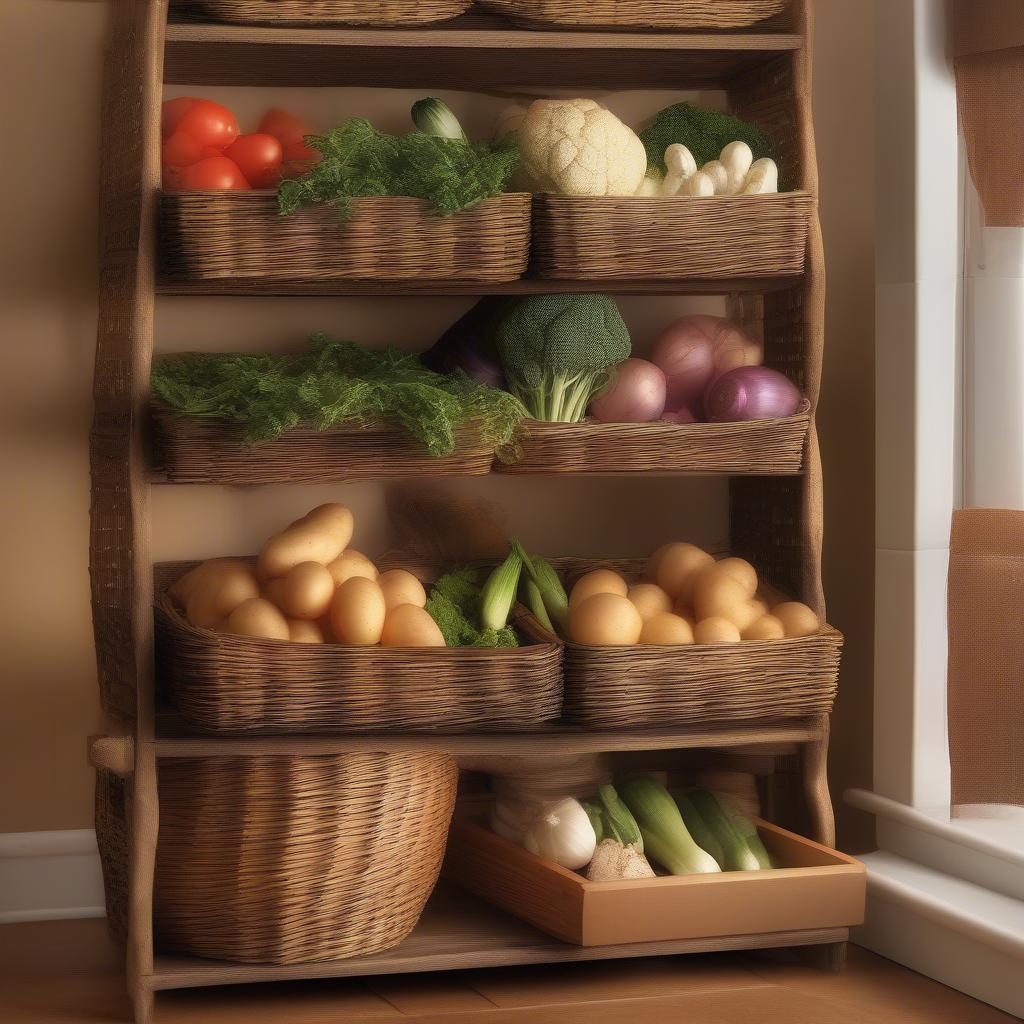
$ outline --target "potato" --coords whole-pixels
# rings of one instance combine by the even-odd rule
[[[623,597],[627,595],[628,587],[622,576],[612,570],[604,569],[599,569],[590,572],[581,577],[575,584],[572,589],[569,600],[570,610],[597,593],[609,593]]]
[[[203,562],[186,573],[173,583],[168,589],[168,594],[176,605],[182,609],[186,608],[190,597],[201,579],[212,572],[217,571],[227,565],[248,565],[244,560],[236,558],[215,558]]]
[[[738,629],[730,620],[720,617],[711,617],[698,622],[694,630],[694,640],[696,644],[706,644],[737,643],[742,638]]]
[[[269,601],[264,598],[255,597],[243,602],[232,612],[222,630],[227,633],[258,638],[287,641],[291,638],[287,621],[280,611]]]
[[[426,609],[410,604],[395,606],[387,615],[380,641],[383,647],[446,647],[445,640],[439,628]]]
[[[299,619],[288,619],[289,638],[292,642],[318,644],[323,644],[325,640],[323,633],[318,623],[312,621]]]
[[[649,559],[647,569],[648,578],[655,582],[674,599],[687,601],[691,599],[694,580],[698,572],[713,563],[712,556],[698,547],[688,543],[670,543],[659,548]]]
[[[327,568],[334,580],[335,586],[339,587],[350,578],[358,576],[377,581],[379,574],[377,568],[368,557],[353,549],[346,549],[335,559],[328,564]]]
[[[383,592],[377,582],[355,575],[338,588],[330,608],[330,616],[333,633],[339,643],[348,645],[371,646],[380,643],[386,615],[386,606]]]
[[[328,612],[335,594],[336,587],[333,577],[326,567],[316,562],[309,561],[300,563],[292,568],[283,579],[281,590],[282,602],[280,606],[287,616],[294,619],[315,620],[320,618]]]
[[[409,604],[423,608],[426,603],[426,593],[422,584],[412,573],[402,569],[391,569],[380,575],[377,581],[384,594],[386,607],[388,612],[402,604]]]
[[[742,631],[741,636],[744,641],[763,641],[784,639],[785,633],[783,623],[773,615],[768,614],[760,617]]]
[[[655,615],[670,612],[672,608],[672,600],[667,593],[654,583],[639,583],[629,588],[626,596],[634,605],[645,622]]]
[[[770,613],[782,623],[786,638],[798,638],[816,634],[820,628],[820,620],[816,613],[805,604],[798,602],[784,602],[773,607]]]
[[[757,573],[753,566],[746,560],[734,556],[722,559],[716,562],[713,567],[714,571],[730,575],[743,585],[747,591],[747,596],[753,598],[757,591],[758,585],[758,578]]]
[[[643,625],[640,614],[631,602],[623,595],[605,592],[593,594],[574,607],[570,606],[569,619],[569,631],[571,639],[576,643],[599,646],[633,645],[638,642]]]
[[[645,621],[639,639],[640,644],[672,645],[679,644],[692,644],[694,640],[694,635],[690,624],[685,619],[669,612],[656,614]]]
[[[693,594],[693,602],[698,621],[709,618],[721,616],[733,620],[736,616],[744,617],[750,602],[745,585],[726,573],[708,572],[700,575],[695,584]]]
[[[294,566],[307,560],[326,565],[338,557],[351,540],[354,525],[351,512],[344,506],[332,503],[319,506],[267,541],[259,555],[258,572],[261,579],[267,580],[284,576]]]
[[[197,579],[190,595],[186,608],[186,618],[196,628],[210,629],[232,614],[243,602],[259,597],[259,585],[251,568],[241,560],[230,560],[211,568]]]

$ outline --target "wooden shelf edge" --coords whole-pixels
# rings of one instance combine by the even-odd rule
[[[431,899],[416,929],[404,943],[389,951],[351,959],[288,965],[249,965],[173,955],[156,955],[153,974],[144,979],[153,991],[249,983],[351,977],[564,962],[575,962],[698,953],[822,945],[847,941],[849,929],[825,929],[586,947],[565,944],[469,895],[442,885]]]
[[[157,738],[153,741],[158,757],[193,757],[299,753],[339,753],[352,751],[401,752],[439,749],[454,754],[538,754],[714,748],[758,744],[796,744],[819,740],[824,734],[821,719],[801,718],[771,723],[707,725],[647,730],[590,731],[556,726],[517,733],[436,734],[428,733],[335,733],[241,736],[208,736],[186,733],[174,713],[159,715]]]
[[[655,281],[524,279],[508,282],[473,282],[429,281],[413,282],[281,280],[276,281],[236,279],[186,281],[158,278],[156,291],[159,296],[250,296],[259,298],[325,296],[381,296],[396,297],[558,294],[576,292],[595,292],[613,295],[639,295],[650,294],[673,295],[716,295],[738,293],[773,293],[800,286],[801,275],[790,277],[747,278]]]
[[[395,29],[344,27],[280,27],[181,22],[169,23],[166,30],[166,44],[170,47],[180,44],[208,44],[356,47],[526,49],[536,50],[569,48],[586,50],[627,49],[670,51],[697,51],[782,53],[800,49],[803,45],[802,35],[790,32],[704,32],[574,31],[567,29],[541,31],[519,28],[499,17],[477,16],[471,19],[459,19],[417,29]]]

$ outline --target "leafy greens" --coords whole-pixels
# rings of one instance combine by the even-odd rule
[[[453,214],[504,192],[519,158],[518,145],[513,137],[494,144],[441,137],[417,131],[399,137],[380,132],[366,119],[352,118],[324,135],[307,138],[307,144],[324,156],[302,179],[281,181],[278,192],[279,212],[286,216],[307,205],[332,203],[344,219],[350,214],[352,198],[371,196],[409,196],[424,199],[440,214]]]
[[[525,412],[519,400],[506,392],[475,382],[461,372],[443,376],[425,368],[419,357],[390,348],[375,352],[352,342],[334,340],[319,332],[311,337],[311,351],[296,355],[185,353],[163,357],[154,363],[151,379],[153,394],[179,415],[190,418],[216,418],[242,425],[247,443],[272,439],[300,425],[323,431],[339,425],[358,426],[383,422],[397,425],[419,440],[431,456],[447,456],[454,450],[456,429],[466,425],[481,443],[500,451],[513,445]]]

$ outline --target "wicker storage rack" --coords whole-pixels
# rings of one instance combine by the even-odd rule
[[[746,27],[784,13],[790,4],[788,0],[656,0],[477,0],[482,7],[536,27],[568,26],[597,29],[728,29]]]
[[[567,642],[565,646],[564,685],[564,713],[566,720],[594,729],[613,729],[810,716],[829,713],[835,698],[843,635],[826,625],[817,634],[799,639],[719,645],[596,647]],[[601,567],[612,568],[630,581],[639,579],[645,564],[639,560],[610,560],[552,559],[568,589],[582,573]]]
[[[503,473],[598,473],[663,472],[792,474],[801,471],[810,416],[806,404],[799,414],[787,418],[733,423],[701,423],[681,425],[666,423],[598,423],[588,421],[574,424],[530,422],[515,462],[495,465]]]
[[[205,20],[239,24],[289,25],[334,24],[379,27],[416,27],[456,17],[469,9],[472,0],[177,0],[173,4],[175,11]]]
[[[231,485],[254,485],[274,483],[326,482],[332,480],[373,479],[415,475],[477,476],[489,473],[494,456],[489,448],[476,445],[470,430],[457,435],[455,452],[445,457],[431,457],[414,438],[401,430],[384,427],[348,428],[328,431],[292,430],[273,440],[250,446],[242,441],[240,426],[217,419],[191,419],[179,416],[160,403],[152,403],[154,464],[171,484],[213,483]]]
[[[539,277],[554,279],[591,279],[600,280],[766,278],[795,276],[803,273],[809,226],[815,200],[809,193],[800,191],[758,196],[693,198],[575,197],[542,194],[534,197],[531,266]]]
[[[242,279],[253,282],[361,280],[506,282],[519,278],[526,268],[529,244],[531,195],[511,192],[485,201],[475,207],[450,216],[438,215],[423,200],[401,197],[368,197],[353,200],[351,217],[342,224],[335,209],[328,205],[303,209],[290,216],[279,216],[275,192],[162,192],[159,197],[159,274],[164,283]]]
[[[353,957],[389,949],[401,943],[413,929],[438,877],[456,793],[457,768],[453,758],[434,752],[391,754],[365,752],[327,755],[280,755],[162,760],[159,775],[160,828],[154,882],[154,929],[163,949],[237,962],[284,964]],[[97,841],[102,856],[110,926],[124,935],[132,781],[101,767],[97,784]]]
[[[455,732],[523,729],[556,719],[560,714],[562,648],[523,606],[514,610],[514,623],[524,645],[516,649],[348,647],[330,644],[292,644],[222,634],[190,626],[163,590],[197,562],[159,563],[157,569],[156,640],[157,680],[191,727],[206,733],[226,734],[319,731],[434,731]]]

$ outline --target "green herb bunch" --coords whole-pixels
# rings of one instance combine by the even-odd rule
[[[307,205],[329,203],[337,207],[343,218],[349,216],[352,198],[371,196],[409,196],[424,199],[440,214],[453,214],[505,191],[520,154],[514,137],[496,144],[441,137],[417,131],[399,137],[380,132],[366,119],[352,118],[326,134],[307,138],[307,145],[323,154],[323,158],[301,179],[282,181],[278,190],[279,212],[286,216]]]
[[[448,647],[506,648],[520,646],[513,627],[507,626],[499,630],[481,628],[482,588],[488,574],[483,570],[472,567],[465,567],[442,577],[432,586],[426,605],[426,609],[440,629]]]
[[[481,443],[499,451],[513,447],[525,410],[515,396],[474,381],[464,374],[440,375],[424,367],[418,356],[389,348],[376,352],[352,342],[334,340],[319,332],[311,337],[311,351],[297,355],[185,353],[164,357],[154,363],[151,380],[153,394],[178,414],[190,418],[217,418],[242,425],[245,440],[251,443],[272,439],[300,425],[323,431],[339,425],[358,426],[377,423],[398,425],[420,441],[431,456],[447,456],[454,450],[456,429],[467,424]]]

